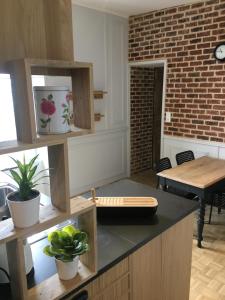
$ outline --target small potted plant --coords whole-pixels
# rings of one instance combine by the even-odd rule
[[[16,191],[12,192],[7,195],[7,201],[12,219],[15,227],[22,228],[29,227],[39,222],[40,193],[38,190],[34,189],[38,184],[41,179],[49,175],[42,176],[41,174],[46,170],[44,170],[37,172],[38,164],[35,164],[38,154],[27,163],[26,164],[25,155],[22,162],[11,157],[11,159],[15,162],[17,169],[9,169],[10,174],[8,174],[14,181],[18,188]]]
[[[48,234],[48,240],[51,244],[44,247],[43,252],[47,255],[51,257],[55,257],[55,259],[58,275],[61,280],[68,280],[74,278],[77,274],[78,270],[79,256],[87,252],[89,247],[88,246],[88,242],[87,233],[84,232],[77,229],[72,225],[68,225],[60,230],[56,230]]]

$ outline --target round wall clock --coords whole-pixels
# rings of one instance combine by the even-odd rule
[[[225,61],[225,42],[223,43],[222,43],[216,46],[215,50],[214,51],[214,55],[217,60],[221,61]]]

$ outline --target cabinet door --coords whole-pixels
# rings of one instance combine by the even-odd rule
[[[161,235],[142,247],[130,256],[131,291],[131,300],[188,300],[189,296],[191,269],[192,243],[193,229],[193,216],[190,215],[173,226]]]
[[[118,280],[114,283],[110,285],[107,289],[102,292],[102,300],[129,300],[129,274],[126,275]]]
[[[159,236],[138,250],[130,256],[130,261],[131,283],[131,300],[161,300],[161,240],[161,236]]]
[[[190,283],[191,269],[192,247],[193,229],[193,215],[189,215],[184,219],[173,226],[164,233],[162,235],[162,275],[163,289],[162,287],[163,295],[162,300],[188,300],[189,298]]]
[[[104,273],[86,286],[84,288],[88,293],[88,299],[91,300],[130,300],[129,296],[130,292],[129,289],[130,285],[129,268],[128,257]],[[73,295],[65,299],[69,300],[73,300],[74,295]],[[78,292],[76,295],[80,293]]]

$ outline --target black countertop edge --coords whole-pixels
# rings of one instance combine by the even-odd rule
[[[162,234],[170,228],[197,210],[197,204],[196,207],[191,209],[183,215],[178,218],[175,222],[171,222],[170,226],[166,225],[157,233],[156,233],[150,237],[145,239],[137,244],[131,242],[134,246],[130,249],[105,266],[98,270],[96,274],[84,283],[82,284],[77,288],[72,291],[61,299],[65,299],[69,296],[74,294],[78,292],[101,275],[113,267],[127,257],[152,240]]]

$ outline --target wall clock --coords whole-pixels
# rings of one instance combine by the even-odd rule
[[[214,51],[214,55],[217,60],[221,61],[225,61],[225,42],[223,43],[222,43],[216,46],[215,50]]]

